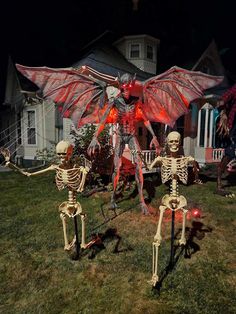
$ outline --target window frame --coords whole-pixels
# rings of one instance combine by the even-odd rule
[[[132,59],[140,59],[141,55],[141,43],[130,43],[129,46],[129,58]],[[138,53],[138,56],[132,56],[132,46],[138,46],[138,51],[137,49]]]
[[[37,136],[36,119],[36,110],[34,109],[28,109],[26,112],[27,116],[27,120],[26,133],[26,145],[29,146],[37,146]],[[35,139],[35,143],[29,143],[29,131],[30,129],[34,129],[34,130],[35,136],[34,134]],[[30,126],[29,123],[29,113],[32,112],[34,113],[34,127]]]

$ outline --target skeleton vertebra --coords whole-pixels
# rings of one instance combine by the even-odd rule
[[[188,167],[189,163],[193,163],[195,159],[190,156],[189,157],[179,156],[177,154],[179,150],[180,140],[180,134],[176,132],[171,132],[167,138],[167,143],[170,154],[166,157],[162,157],[158,156],[153,162],[150,167],[151,170],[157,163],[161,168],[161,178],[163,183],[170,181],[170,193],[163,196],[161,202],[159,209],[160,211],[160,215],[157,228],[157,231],[154,237],[153,248],[153,270],[152,283],[154,287],[159,280],[157,273],[158,263],[158,250],[162,240],[161,233],[161,227],[164,213],[166,209],[170,209],[173,211],[181,210],[183,214],[182,230],[181,237],[179,241],[180,246],[186,244],[185,232],[186,214],[188,210],[186,208],[187,204],[187,200],[183,195],[179,195],[178,188],[178,181],[182,181],[186,185],[188,177]]]

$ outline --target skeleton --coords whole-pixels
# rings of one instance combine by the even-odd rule
[[[60,165],[53,164],[46,168],[42,170],[32,173],[27,172],[22,170],[10,162],[10,154],[8,150],[4,148],[0,149],[0,153],[5,157],[6,165],[7,166],[18,171],[23,174],[29,177],[44,173],[50,171],[56,171],[55,179],[57,187],[59,191],[65,188],[69,189],[68,190],[68,200],[59,205],[60,218],[61,218],[63,227],[64,243],[64,249],[68,251],[74,247],[76,240],[76,234],[71,242],[69,242],[67,232],[67,227],[66,218],[76,218],[77,215],[79,215],[81,219],[82,230],[81,243],[81,248],[86,248],[85,237],[85,218],[86,216],[82,209],[80,203],[76,201],[76,196],[78,192],[82,192],[84,188],[86,176],[89,171],[91,167],[91,162],[84,158],[84,166],[80,166],[77,162],[72,163],[71,157],[73,150],[73,146],[66,141],[60,141],[56,147],[56,151],[57,155],[60,159]]]
[[[178,180],[185,184],[187,183],[188,175],[188,166],[191,162],[195,170],[195,160],[191,156],[187,157],[182,156],[178,155],[180,143],[180,134],[177,132],[171,132],[167,137],[167,146],[169,151],[168,155],[164,157],[158,156],[153,162],[150,167],[151,170],[155,165],[161,167],[161,178],[163,184],[170,181],[170,193],[163,196],[161,200],[161,205],[159,206],[160,214],[159,220],[156,233],[154,237],[153,248],[153,275],[151,281],[154,287],[160,279],[157,274],[158,268],[158,252],[160,244],[162,239],[161,234],[161,227],[164,213],[166,209],[170,209],[173,211],[181,210],[183,215],[182,228],[181,239],[180,237],[179,244],[184,246],[186,243],[185,233],[186,215],[188,210],[186,208],[187,204],[187,200],[184,196],[179,194],[178,189]]]

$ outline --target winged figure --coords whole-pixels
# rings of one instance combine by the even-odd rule
[[[121,163],[121,158],[126,144],[129,145],[130,150],[134,152],[134,161],[136,165],[136,170],[135,175],[139,193],[141,209],[144,214],[148,214],[148,209],[143,196],[143,180],[142,169],[141,150],[135,134],[135,126],[137,121],[142,121],[153,136],[150,146],[155,146],[157,154],[159,150],[159,144],[153,130],[150,122],[160,122],[168,125],[172,127],[180,116],[188,112],[188,108],[191,101],[202,96],[204,91],[221,83],[224,77],[216,76],[212,76],[201,72],[189,71],[175,66],[163,73],[153,77],[143,82],[136,80],[135,75],[125,74],[114,77],[99,72],[87,66],[83,66],[79,68],[66,68],[56,69],[45,67],[27,67],[17,64],[16,67],[21,73],[36,84],[45,99],[50,99],[63,106],[62,113],[64,117],[69,117],[77,128],[89,123],[97,123],[98,126],[88,150],[90,154],[94,153],[95,149],[100,147],[98,140],[98,136],[103,129],[106,123],[114,123],[118,124],[118,133],[115,146],[114,153],[113,194],[112,192],[111,203],[112,208],[116,208],[115,197],[115,193],[119,178]],[[115,94],[109,93],[109,88],[118,91]]]

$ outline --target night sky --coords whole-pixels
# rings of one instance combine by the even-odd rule
[[[207,47],[213,38],[222,54],[224,65],[236,74],[235,53],[236,49],[235,30],[235,13],[230,0],[221,1],[160,0],[67,0],[60,4],[61,1],[48,0],[32,1],[14,1],[8,0],[2,8],[1,26],[3,42],[1,46],[1,90],[4,86],[4,76],[8,55],[12,56],[14,62],[29,66],[67,67],[78,60],[79,52],[85,45],[108,29],[118,35],[148,34],[160,39],[161,61],[167,68],[174,65],[180,66],[191,57],[197,61],[201,54]],[[138,10],[135,10],[133,2],[138,2]]]

